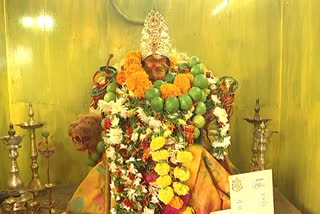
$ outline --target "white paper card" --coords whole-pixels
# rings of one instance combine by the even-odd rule
[[[231,205],[231,209],[222,211],[212,212],[215,214],[274,214],[273,193],[272,170],[263,170],[265,171],[260,171],[248,173],[229,176],[230,190]]]

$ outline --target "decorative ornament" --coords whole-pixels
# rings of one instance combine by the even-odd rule
[[[168,30],[168,28],[165,24],[165,22],[164,18],[158,11],[152,10],[151,11],[147,16],[144,23],[144,27],[142,31],[141,44],[140,44],[142,52],[142,60],[146,59],[148,56],[153,55],[159,55],[167,57],[169,60],[171,57],[171,45],[170,38]]]

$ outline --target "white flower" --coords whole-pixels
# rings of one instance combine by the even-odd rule
[[[142,108],[139,108],[138,106],[137,110],[138,116],[141,121],[145,123],[148,123],[149,122],[149,118],[145,113]]]
[[[226,137],[222,140],[224,141],[214,141],[212,144],[212,145],[214,148],[221,147],[225,148],[229,146],[231,142],[230,139],[231,141],[231,136],[227,136],[229,137]]]
[[[154,209],[150,209],[146,207],[145,206],[142,214],[154,214]]]
[[[151,202],[151,203],[156,204],[160,203],[159,202],[159,200],[157,196],[156,195],[152,195]]]
[[[119,122],[119,118],[118,117],[114,117],[111,121],[111,127],[115,127],[118,126]]]
[[[214,155],[213,153],[214,157],[220,160],[224,160],[224,155],[222,154],[214,153]]]
[[[217,89],[216,84],[216,80],[212,78],[208,78],[209,87],[212,91],[213,90]]]
[[[117,170],[117,166],[114,162],[110,162],[112,163],[109,163],[108,168],[109,166],[109,171],[112,172],[116,172]]]
[[[127,149],[127,145],[125,144],[120,144],[120,149]]]
[[[111,146],[106,150],[106,154],[109,159],[114,160],[116,156],[115,155],[115,149]]]
[[[136,161],[134,157],[130,157],[129,159],[125,161],[126,163],[135,162]]]
[[[110,208],[110,213],[113,214],[117,214],[116,210],[117,209],[113,208],[111,210]]]
[[[135,200],[135,199],[137,195],[136,191],[133,189],[126,189],[128,188],[124,189],[127,190],[127,195],[130,200]]]
[[[189,120],[193,115],[193,112],[190,110],[189,109],[185,115],[184,113],[184,118],[185,120]]]
[[[217,107],[213,110],[215,111],[213,112],[216,117],[218,117],[218,121],[224,124],[226,124],[228,122],[228,118],[227,118],[228,116],[224,108]]]
[[[139,138],[139,133],[138,132],[134,132],[131,137],[131,140],[134,142],[138,140]]]
[[[114,189],[115,187],[115,185],[113,181],[110,183],[110,189]]]
[[[112,111],[111,109],[112,114],[119,114],[122,118],[126,118],[127,116],[127,108],[123,105],[125,101],[124,97],[117,100],[117,101],[112,104]]]
[[[228,131],[229,131],[229,127],[230,127],[229,123],[225,125],[221,128],[220,133],[222,137],[225,137],[226,136]]]
[[[112,145],[119,144],[120,144],[123,138],[122,132],[123,134],[123,132],[121,128],[113,128],[109,129],[109,130],[107,134],[107,143]]]
[[[158,120],[153,117],[149,117],[149,126],[154,129],[158,129],[161,125],[161,121]]]
[[[138,172],[138,171],[134,166],[132,163],[129,165],[129,172],[133,174],[139,173]]]
[[[98,103],[98,107],[102,112],[106,113],[110,113],[112,108],[112,104],[115,102],[111,101],[112,102],[106,102],[105,100],[99,100]]]
[[[218,96],[216,95],[211,95],[211,99],[213,100],[216,105],[221,103],[221,101],[220,101]]]

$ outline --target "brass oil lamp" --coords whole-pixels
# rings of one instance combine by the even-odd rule
[[[256,99],[255,112],[253,118],[244,118],[246,121],[254,125],[253,133],[253,137],[252,150],[253,156],[251,162],[251,171],[257,171],[264,170],[267,168],[267,164],[265,158],[265,154],[267,149],[267,145],[269,144],[271,136],[275,133],[279,133],[276,131],[267,130],[266,123],[272,119],[262,118],[259,113],[260,112],[260,108],[259,99]]]

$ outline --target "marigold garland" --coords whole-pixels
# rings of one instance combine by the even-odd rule
[[[190,177],[190,172],[189,170],[185,168],[175,167],[174,172],[174,177],[180,179],[182,181],[187,181]]]
[[[126,79],[125,78],[125,72],[126,71],[123,70],[119,71],[116,77],[116,80],[119,85],[123,85]]]
[[[158,175],[163,176],[161,175],[166,175],[168,174],[170,170],[170,166],[166,163],[157,163],[154,169],[157,173]]]
[[[145,72],[144,69],[143,69],[141,64],[133,64],[131,65],[127,68],[125,70],[125,77],[127,81],[134,73],[141,72]]]
[[[163,147],[165,144],[166,139],[163,137],[157,137],[153,139],[150,144],[150,148],[153,150],[157,150]]]
[[[183,205],[183,201],[180,197],[176,196],[174,196],[174,198],[170,201],[169,205],[176,209],[180,209]]]
[[[162,187],[166,187],[170,185],[171,185],[172,180],[171,176],[167,175],[163,175],[165,176],[160,176],[156,179],[155,183],[157,183],[155,184]]]
[[[181,95],[181,90],[176,85],[168,83],[166,83],[162,85],[161,84],[160,89],[161,97],[165,100],[167,97],[172,96],[176,96],[176,97]]]
[[[190,189],[188,186],[179,182],[174,182],[173,185],[174,192],[178,194],[179,195],[184,195],[188,194],[188,193]]]
[[[174,197],[174,193],[172,188],[170,187],[164,187],[166,188],[162,188],[159,192],[159,195],[158,196],[161,201],[165,204],[169,204],[169,203],[172,199]]]
[[[139,58],[135,56],[130,56],[125,59],[124,68],[128,68],[130,66],[134,64],[141,64],[141,58]]]
[[[131,57],[135,57],[141,59],[142,58],[141,53],[140,51],[130,51],[126,54],[125,59],[125,60]]]
[[[191,83],[190,78],[188,74],[179,74],[175,77],[174,84],[175,85],[180,89],[183,94],[187,93],[188,91],[191,87]]]
[[[134,95],[139,98],[143,98],[145,97],[145,93],[147,90],[148,89],[152,87],[152,84],[148,77],[147,73],[143,71],[142,72],[138,72],[134,73],[126,80],[127,84],[129,90],[134,92]]]
[[[171,70],[174,70],[176,65],[177,65],[177,58],[175,56],[171,56],[170,60],[171,62],[170,66]]]
[[[167,160],[169,156],[169,152],[166,150],[161,150],[153,152],[152,151],[151,157],[152,155],[152,158],[154,161]]]
[[[178,162],[184,163],[189,162],[193,160],[193,156],[191,152],[187,151],[179,151],[177,152],[177,156],[176,158]]]

